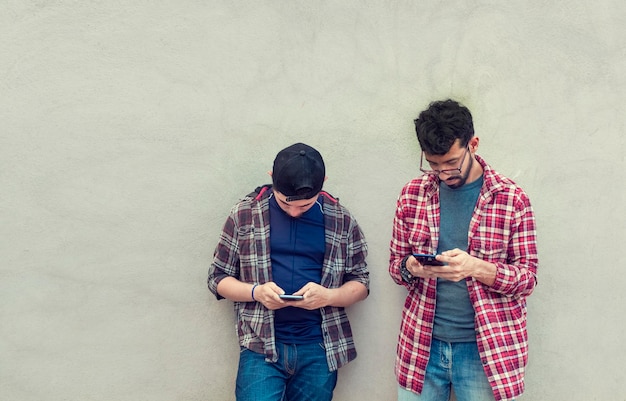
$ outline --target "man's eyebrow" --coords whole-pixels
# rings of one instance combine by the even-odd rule
[[[458,157],[454,157],[441,162],[441,164],[442,164],[446,164],[454,162],[460,159],[462,157],[460,156],[456,156]],[[428,163],[433,164],[440,164],[440,163],[435,162],[430,160],[425,156],[425,159]]]

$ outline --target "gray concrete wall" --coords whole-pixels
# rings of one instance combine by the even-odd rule
[[[418,173],[419,150],[411,121],[430,100],[453,96],[473,111],[482,157],[526,188],[536,209],[540,244],[539,287],[529,301],[530,359],[525,400],[604,400],[625,398],[623,314],[624,306],[625,172],[626,6],[622,1],[334,1],[0,1],[0,322],[0,400],[232,400],[238,353],[231,302],[214,300],[205,287],[206,274],[219,231],[232,203],[257,185],[266,182],[275,152],[296,141],[306,141],[324,153],[328,170],[327,189],[353,211],[370,241],[371,297],[350,309],[360,358],[340,371],[336,400],[394,400],[393,361],[404,290],[393,284],[386,272],[394,202],[403,184]]]

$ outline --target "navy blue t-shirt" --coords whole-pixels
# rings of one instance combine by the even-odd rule
[[[272,196],[270,200],[270,239],[272,270],[273,281],[288,294],[292,294],[309,282],[321,283],[322,269],[325,253],[325,241],[324,218],[322,207],[323,198],[319,197],[315,204],[298,218],[294,218],[285,213],[277,203],[276,199]],[[309,310],[293,307],[287,307],[275,311],[275,331],[277,341],[293,344],[305,344],[323,341],[321,326],[322,319],[320,310]]]

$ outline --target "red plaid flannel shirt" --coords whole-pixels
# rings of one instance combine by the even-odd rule
[[[511,180],[499,174],[476,155],[484,170],[484,183],[470,223],[468,238],[470,255],[497,264],[496,282],[489,287],[472,278],[467,279],[468,292],[474,309],[478,346],[485,370],[497,401],[518,397],[524,390],[524,372],[527,361],[526,299],[535,288],[538,262],[534,214],[527,195]],[[392,234],[389,272],[393,280],[409,290],[404,306],[397,350],[396,375],[400,386],[417,393],[421,393],[430,352],[436,297],[436,279],[418,279],[409,284],[403,281],[400,274],[401,259],[412,253],[436,253],[439,234],[439,195],[437,178],[425,175],[412,180],[405,185],[398,199]]]

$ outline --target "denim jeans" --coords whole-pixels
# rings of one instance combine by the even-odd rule
[[[483,367],[476,342],[450,343],[432,339],[430,358],[427,367],[423,390],[420,395],[399,387],[398,392],[398,401],[449,401],[452,387],[457,401],[493,401],[495,398]]]
[[[337,380],[337,371],[329,371],[323,344],[312,344],[298,345],[277,343],[277,347],[279,359],[277,363],[269,363],[265,361],[265,356],[243,348],[240,354],[238,373],[236,383],[236,401],[331,401]]]

